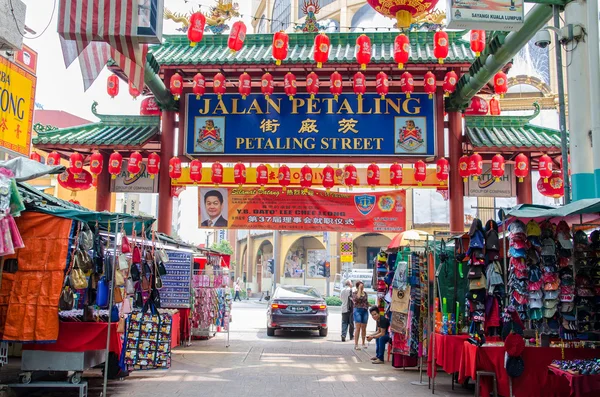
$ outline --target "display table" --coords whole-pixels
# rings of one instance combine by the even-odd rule
[[[568,383],[570,391],[570,396],[575,397],[587,397],[598,396],[600,393],[600,375],[575,375],[554,367],[550,366],[548,367],[551,372],[550,378],[557,377],[564,380]]]
[[[93,350],[106,350],[107,329],[108,331],[107,323],[93,322],[60,322],[58,338],[55,343],[33,344],[23,344],[23,350],[39,350],[50,351],[73,352],[83,352]],[[111,334],[109,348],[110,351],[120,355],[122,347],[120,336],[117,332],[117,323],[111,323]]]
[[[514,397],[538,397],[565,396],[569,395],[568,385],[555,376],[549,376],[548,367],[553,360],[561,359],[561,348],[526,347],[522,356],[526,368],[521,376],[512,380],[513,385],[512,389]],[[478,347],[464,341],[460,360],[459,375],[459,382],[464,383],[468,378],[475,379],[477,371],[488,371],[496,374],[499,395],[509,396],[509,377],[504,367],[505,350],[503,346],[488,346]],[[564,359],[586,359],[600,356],[600,350],[588,349],[564,349]],[[480,380],[480,395],[488,395],[491,391],[491,380],[488,376]]]
[[[469,337],[469,335],[444,335],[436,333],[431,337],[435,338],[433,346],[435,350],[435,357],[436,365],[437,366],[432,366],[432,355],[433,349],[428,348],[427,373],[430,378],[435,376],[437,372],[437,367],[434,372],[433,367],[440,366],[447,373],[452,374],[459,371],[461,352],[463,348],[463,344]],[[431,340],[429,346],[432,347]]]

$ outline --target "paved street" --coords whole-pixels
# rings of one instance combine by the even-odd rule
[[[133,373],[127,380],[110,382],[109,396],[182,396],[264,397],[271,396],[283,397],[376,396],[430,396],[431,392],[428,387],[410,384],[419,380],[419,371],[396,369],[389,365],[371,365],[369,358],[374,355],[375,346],[372,342],[366,351],[354,351],[352,342],[341,343],[340,339],[341,319],[339,308],[332,308],[329,318],[330,331],[327,338],[320,338],[317,333],[278,333],[274,338],[266,336],[266,305],[255,302],[235,302],[234,306],[229,348],[225,347],[226,336],[221,334],[209,341],[194,341],[190,347],[175,349],[172,354],[172,368],[167,371],[145,371]],[[442,373],[437,379],[436,396],[453,395],[473,395],[459,386],[452,392],[450,377]],[[100,372],[92,372],[86,375],[98,377],[91,380],[90,396],[99,396],[101,389]],[[372,321],[368,324],[368,330],[374,330],[374,325]],[[47,396],[51,395],[39,393],[35,396]],[[55,396],[67,395],[63,391]]]

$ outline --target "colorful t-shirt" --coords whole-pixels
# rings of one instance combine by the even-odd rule
[[[363,296],[358,296],[358,292],[353,292],[352,297],[352,299],[354,304],[354,308],[361,308],[368,309],[369,305],[368,299],[368,295],[365,293],[363,293]]]

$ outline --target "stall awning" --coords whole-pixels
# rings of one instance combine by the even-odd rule
[[[506,217],[510,222],[510,218],[542,220],[552,220],[550,221],[566,220],[568,224],[579,223],[588,223],[596,221],[600,218],[600,199],[585,199],[576,201],[560,207],[551,207],[539,205],[522,205],[509,210],[505,212]]]

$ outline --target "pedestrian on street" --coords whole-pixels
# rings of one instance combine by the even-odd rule
[[[388,329],[390,325],[390,321],[384,316],[380,316],[379,309],[377,306],[372,306],[369,310],[371,317],[376,321],[377,325],[377,332],[376,332],[366,337],[369,342],[376,338],[376,356],[371,358],[373,364],[383,364],[385,351],[387,345],[390,340]]]
[[[362,348],[366,349],[367,347],[365,343],[366,331],[368,320],[368,296],[364,289],[364,284],[360,281],[356,281],[356,290],[352,295],[352,299],[354,307],[353,313],[355,324],[355,332],[354,336],[355,346],[355,350],[360,350],[360,347],[358,346],[359,338],[362,338]]]
[[[240,283],[240,279],[238,278],[236,282],[234,287],[235,291],[234,301],[236,301],[236,299],[239,301],[241,301],[240,295],[241,287]]]
[[[354,330],[353,313],[352,290],[352,284],[351,280],[346,280],[344,287],[340,295],[340,298],[342,302],[341,310],[342,316],[342,329],[341,338],[342,342],[346,342],[346,336],[349,326],[349,336],[351,340],[354,339]]]

